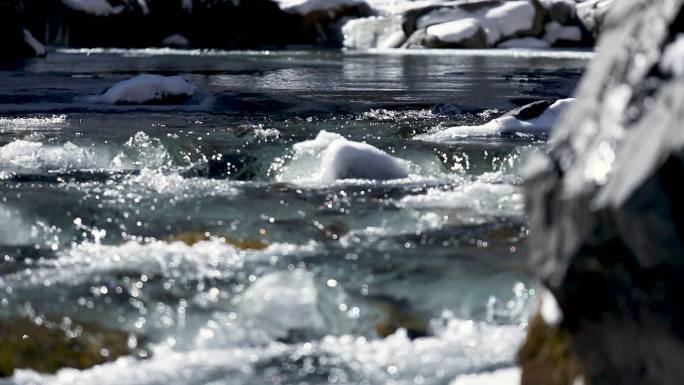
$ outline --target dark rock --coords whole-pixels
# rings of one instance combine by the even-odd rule
[[[420,35],[420,42],[423,47],[428,48],[459,48],[480,49],[488,47],[487,39],[487,35],[485,31],[482,27],[479,27],[475,33],[471,37],[465,38],[457,42],[448,42],[442,41],[435,37],[426,34]],[[414,40],[419,39],[417,36]]]
[[[66,367],[84,369],[113,360],[119,357],[135,353],[138,348],[136,339],[128,333],[120,331],[107,329],[95,324],[81,322],[77,324],[68,319],[53,321],[45,319],[33,319],[15,318],[0,320],[0,377],[10,376],[15,369],[32,369],[39,372],[53,373],[62,368]],[[139,356],[147,356],[148,352],[138,351]]]
[[[576,18],[575,6],[574,3],[562,2],[554,2],[549,8],[548,13],[551,20],[557,22],[562,25],[566,25],[575,24]]]
[[[544,113],[555,101],[556,100],[542,100],[527,104],[510,111],[502,116],[511,116],[517,119],[522,120],[529,120],[537,117]]]
[[[684,188],[684,114],[684,75],[676,68],[669,68],[663,60],[664,52],[684,29],[684,0],[624,0],[613,4],[600,35],[599,51],[580,85],[576,102],[556,128],[548,155],[530,162],[525,187],[531,231],[531,264],[536,273],[555,296],[564,314],[561,328],[566,332],[590,384],[681,384],[684,374],[684,313],[679,296],[684,288]]]

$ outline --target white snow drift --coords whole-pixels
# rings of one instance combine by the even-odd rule
[[[190,83],[180,76],[175,76],[167,77],[158,75],[144,74],[118,83],[106,90],[103,94],[95,96],[89,98],[89,101],[97,103],[114,104],[135,104],[158,103],[181,97],[190,97],[197,91],[197,87]]]
[[[315,181],[325,183],[331,183],[337,180],[350,179],[379,180],[397,179],[407,177],[409,173],[409,162],[396,158],[369,144],[351,141],[338,134],[321,130],[315,139],[295,144],[293,148],[295,154],[287,172],[280,178],[286,180]]]
[[[545,133],[549,132],[556,122],[561,114],[574,102],[573,98],[561,99],[552,104],[540,115],[531,119],[525,120],[519,119],[513,116],[503,116],[495,119],[482,125],[470,126],[456,126],[443,129],[434,129],[427,133],[418,135],[414,139],[429,141],[446,141],[460,138],[476,136],[488,136],[506,134],[526,134]]]

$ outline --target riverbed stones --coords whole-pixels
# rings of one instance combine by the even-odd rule
[[[548,155],[539,155],[528,163],[525,188],[531,231],[531,265],[539,278],[553,292],[564,315],[560,328],[567,332],[590,384],[680,384],[684,374],[684,313],[679,295],[684,289],[684,189],[681,182],[684,177],[684,116],[681,112],[684,105],[684,73],[677,64],[683,61],[684,0],[625,0],[615,3],[606,17],[597,54],[579,87],[576,102],[557,126],[551,138]]]

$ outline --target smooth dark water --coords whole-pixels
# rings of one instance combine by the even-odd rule
[[[3,64],[0,74],[0,248],[0,313],[5,316],[58,315],[129,331],[149,340],[153,355],[147,361],[129,358],[83,372],[63,371],[54,377],[21,370],[8,383],[265,384],[335,383],[404,384],[447,384],[459,375],[512,366],[535,288],[525,271],[525,225],[518,167],[529,153],[539,151],[545,137],[464,138],[451,143],[426,143],[412,138],[436,127],[483,123],[529,100],[570,97],[589,56],[579,52],[465,51],[385,53],[303,52],[204,52],[159,50],[57,51],[44,60]],[[313,138],[322,130],[338,133],[353,141],[364,141],[410,163],[410,177],[390,181],[348,180],[326,183],[315,177],[320,170],[320,152],[305,153],[292,146]],[[120,106],[93,104],[86,98],[141,72],[183,76],[202,90],[182,105]],[[208,239],[189,246],[177,239]],[[409,329],[383,337],[399,325]]]

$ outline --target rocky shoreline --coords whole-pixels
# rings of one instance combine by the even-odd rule
[[[482,0],[393,2],[388,6],[384,0],[304,0],[198,1],[186,0],[168,1],[80,0],[12,1],[4,0],[0,5],[2,11],[1,34],[11,43],[1,52],[4,57],[31,57],[44,55],[44,51],[32,42],[58,47],[113,47],[126,48],[163,47],[217,49],[279,49],[297,47],[345,47],[354,49],[383,48],[511,48],[592,47],[610,0],[590,0],[578,3],[568,0]]]

